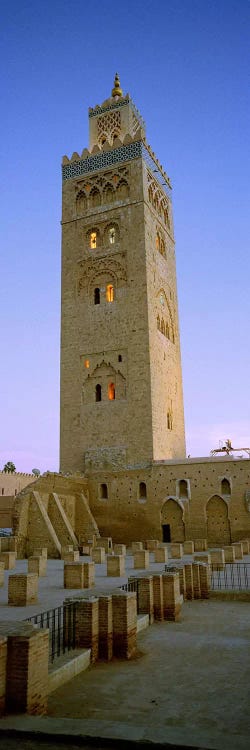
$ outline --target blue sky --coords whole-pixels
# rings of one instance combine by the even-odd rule
[[[205,455],[228,436],[239,447],[250,444],[250,420],[249,391],[250,369],[249,325],[250,313],[249,276],[249,100],[248,96],[250,4],[244,0],[129,0],[122,6],[108,0],[35,2],[2,2],[0,18],[1,32],[1,239],[0,452],[0,467],[6,460],[13,459],[18,470],[28,471],[34,468],[58,470],[59,414],[60,266],[61,157],[83,149],[88,143],[88,107],[101,102],[110,95],[114,74],[118,69],[124,93],[129,91],[146,121],[148,140],[172,180],[176,247],[187,446],[190,455]]]

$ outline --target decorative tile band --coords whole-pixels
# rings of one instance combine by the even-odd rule
[[[104,169],[106,167],[135,159],[142,156],[168,196],[171,197],[171,187],[167,184],[163,175],[142,141],[138,141],[130,144],[119,147],[110,151],[103,151],[102,153],[94,155],[78,161],[71,162],[70,164],[62,166],[62,177],[63,181],[84,175],[88,173]]]
[[[104,113],[106,113],[115,109],[118,109],[129,104],[130,104],[132,110],[134,114],[139,121],[142,128],[145,130],[145,123],[139,111],[130,97],[129,97],[121,101],[116,102],[109,104],[111,105],[96,107],[98,108],[89,108],[89,118],[96,117]]]

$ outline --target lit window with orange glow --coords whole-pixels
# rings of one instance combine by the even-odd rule
[[[113,302],[114,300],[114,288],[112,284],[108,284],[106,288],[106,296],[107,302]]]
[[[87,370],[90,366],[90,362],[87,358],[84,363],[86,369],[87,367]]]
[[[110,383],[108,387],[108,396],[109,400],[115,400],[115,387],[114,383]]]
[[[91,232],[90,237],[90,248],[92,249],[96,249],[97,245],[97,233],[95,232]]]

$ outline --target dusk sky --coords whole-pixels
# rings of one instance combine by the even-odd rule
[[[119,72],[124,93],[129,92],[146,122],[147,139],[172,180],[187,449],[191,456],[205,456],[228,437],[236,447],[250,446],[250,353],[249,328],[250,312],[249,183],[250,124],[249,111],[249,69],[250,3],[245,0],[130,0],[118,5],[111,0],[43,1],[10,0],[1,4],[1,236],[0,467],[8,460],[13,460],[18,471],[59,470],[59,401],[61,157],[88,147],[88,108],[110,97],[115,71]]]

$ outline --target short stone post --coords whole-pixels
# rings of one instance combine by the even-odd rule
[[[81,599],[76,599],[75,622],[75,638],[76,648],[86,648],[91,650],[91,662],[95,662],[98,657],[99,624],[99,609],[98,598],[94,596],[83,598]]]
[[[118,577],[124,577],[125,575],[125,557],[122,555],[107,555],[107,576]]]
[[[137,579],[138,583],[138,614],[149,614],[149,624],[152,624],[154,620],[154,607],[153,584],[153,579],[152,575],[148,576],[143,576]]]
[[[163,602],[163,589],[162,574],[152,574],[153,582],[153,593],[154,615],[154,619],[157,621],[161,621],[164,619]]]
[[[201,598],[204,599],[208,599],[210,595],[211,583],[211,577],[210,570],[208,565],[204,563],[198,563],[199,567],[200,580],[200,584]]]
[[[61,552],[61,559],[65,560],[63,561],[66,562],[79,562],[79,551],[77,550],[66,550]]]
[[[4,562],[0,562],[0,587],[3,587],[4,585],[4,571],[5,567]]]
[[[84,589],[84,578],[83,563],[79,562],[73,563],[75,562],[65,562],[64,567],[64,588],[69,589]]]
[[[9,576],[8,585],[8,606],[27,606],[32,604],[36,604],[38,600],[38,575],[35,573],[30,573],[26,574],[13,574]]]
[[[6,688],[7,666],[7,638],[1,635],[0,638],[0,718],[4,714],[5,710],[6,694]]]
[[[163,583],[163,600],[164,616],[164,620],[177,621],[180,619],[180,615],[183,598],[180,594],[179,573],[169,573],[163,573],[162,577]]]
[[[39,577],[43,577],[46,576],[47,568],[47,560],[45,557],[41,556],[32,556],[28,558],[28,572],[31,573],[36,573]]]
[[[224,570],[225,566],[225,559],[224,550],[223,550],[219,548],[214,548],[216,549],[210,549],[211,560],[212,568],[215,570]]]
[[[112,595],[99,595],[99,658],[103,659],[108,661],[112,659],[113,653],[113,622],[112,599]]]
[[[143,542],[139,541],[135,541],[131,543],[132,554],[133,554],[138,551],[143,550]]]
[[[180,559],[183,557],[183,545],[180,543],[172,543],[171,546],[171,558],[175,558]]]
[[[184,555],[192,555],[194,552],[194,542],[190,540],[186,540],[188,541],[184,541],[183,545],[183,549]]]
[[[198,553],[194,554],[194,561],[197,562],[202,562],[211,565],[211,557],[210,552],[204,552],[202,553]]]
[[[146,540],[145,545],[145,549],[151,551],[153,551],[157,549],[159,545],[159,541],[157,540]]]
[[[235,562],[235,550],[233,546],[232,545],[228,545],[223,548],[224,549],[224,553],[225,563],[231,563]]]
[[[199,552],[206,551],[207,549],[207,539],[196,539],[198,540],[194,540],[194,550],[195,552]]]
[[[242,559],[243,559],[243,554],[242,543],[240,542],[236,542],[232,544],[232,545],[235,551],[235,560]]]
[[[84,588],[90,588],[94,586],[95,582],[95,564],[92,560],[91,562],[87,562],[83,563],[84,586]]]
[[[186,586],[185,569],[184,565],[180,564],[182,565],[178,566],[179,577],[180,587],[180,592],[183,597],[184,601],[186,598]]]
[[[154,550],[154,555],[155,563],[166,563],[168,560],[168,552],[167,547],[159,547]]]
[[[192,564],[193,576],[193,585],[194,599],[200,599],[201,597],[200,578],[199,565],[200,564],[195,562]]]
[[[136,593],[116,590],[112,595],[113,617],[113,650],[114,656],[121,658],[129,659],[135,654],[137,641],[137,608]]]
[[[126,545],[116,543],[118,544],[114,544],[114,554],[117,555],[121,555],[126,556]]]
[[[186,599],[191,601],[194,597],[193,586],[193,574],[192,563],[188,564],[190,563],[184,565],[185,574],[186,592]]]
[[[17,553],[17,546],[18,540],[17,536],[11,536],[9,539],[9,551],[15,552],[16,555]]]
[[[101,564],[105,563],[105,549],[102,547],[97,547],[97,546],[92,549],[91,555],[93,562],[97,564]]]
[[[243,555],[248,555],[250,551],[250,540],[246,539],[242,540],[240,540],[242,545]]]
[[[47,560],[48,555],[47,554],[47,548],[45,547],[41,547],[39,548],[35,548],[32,556],[41,556]]]
[[[98,541],[99,545],[99,546],[104,547],[105,551],[106,554],[110,554],[112,550],[113,547],[112,542],[112,538],[110,537],[100,537]]]
[[[26,622],[6,622],[2,621],[0,625],[0,634],[7,637],[7,669],[6,692],[6,709],[7,713],[24,713],[41,715],[47,712],[48,680],[49,636],[49,631],[45,629],[38,629],[30,623]]]
[[[15,568],[16,562],[16,555],[14,551],[7,551],[5,552],[1,552],[0,555],[0,562],[4,563],[5,570],[10,570]]]
[[[136,552],[135,552],[133,556],[134,558],[134,568],[137,569],[145,569],[149,568],[149,551],[147,550],[140,550]]]

